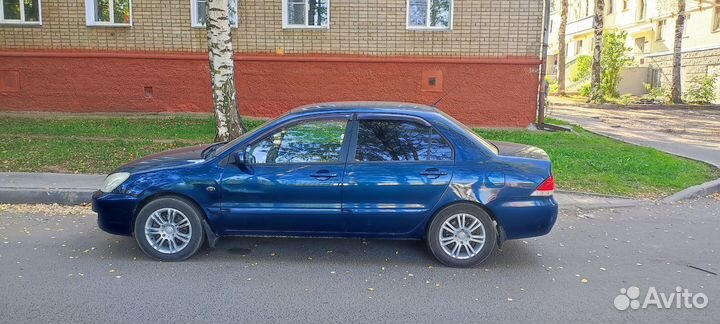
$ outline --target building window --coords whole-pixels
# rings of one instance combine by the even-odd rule
[[[714,5],[714,9],[712,25],[712,30],[713,32],[720,31],[720,0],[715,0]]]
[[[407,29],[452,29],[453,0],[408,0],[407,5]]]
[[[657,22],[656,33],[656,40],[663,40],[664,30],[665,24],[665,20],[661,20]]]
[[[636,48],[639,53],[644,53],[645,51],[645,37],[640,37],[635,39],[635,44]]]
[[[132,0],[86,0],[86,24],[89,26],[132,26]]]
[[[576,56],[581,54],[582,53],[583,41],[581,40],[577,40],[576,43],[575,54]]]
[[[330,19],[329,6],[329,0],[283,0],[283,28],[328,28]]]
[[[2,8],[0,11],[0,23],[9,24],[41,24],[41,7],[40,0],[0,0],[0,4]]]
[[[207,18],[206,0],[191,0],[191,22],[192,27],[204,28]],[[230,16],[231,26],[238,27],[237,0],[229,0],[230,8]]]
[[[613,4],[614,0],[608,0],[607,3],[607,13],[608,15],[613,13],[614,9]]]
[[[622,0],[623,2],[623,11],[629,10],[629,0]]]
[[[636,20],[640,21],[645,19],[646,17],[646,10],[645,1],[643,0],[639,0],[638,3],[637,13]]]

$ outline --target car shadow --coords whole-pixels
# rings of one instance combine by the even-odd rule
[[[381,265],[388,264],[426,266],[442,266],[431,254],[423,241],[409,240],[376,240],[317,238],[263,238],[234,237],[220,239],[215,248],[204,247],[192,260],[207,262],[225,262],[231,260],[241,260],[246,262],[309,263],[322,263],[374,264]],[[490,257],[478,267],[518,267],[523,268],[540,267],[535,248],[518,242],[511,241],[505,243],[502,249],[496,249]]]

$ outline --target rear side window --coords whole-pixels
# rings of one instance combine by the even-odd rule
[[[357,147],[355,157],[355,161],[415,161],[438,160],[452,160],[452,151],[446,140],[430,127],[409,121],[391,120],[359,120]]]

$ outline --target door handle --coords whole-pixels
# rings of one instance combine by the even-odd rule
[[[420,173],[420,175],[432,178],[437,178],[441,176],[447,175],[448,173],[444,171],[442,171],[436,168],[430,168]]]
[[[328,180],[326,179],[337,177],[337,173],[332,173],[327,170],[321,170],[315,173],[309,175],[314,178],[318,178],[320,180]]]

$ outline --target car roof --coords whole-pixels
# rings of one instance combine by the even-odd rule
[[[398,102],[372,101],[347,101],[345,102],[328,102],[305,105],[294,109],[289,112],[292,114],[300,114],[322,112],[372,112],[395,113],[404,113],[414,115],[418,113],[437,113],[440,111],[433,107],[419,104]]]

